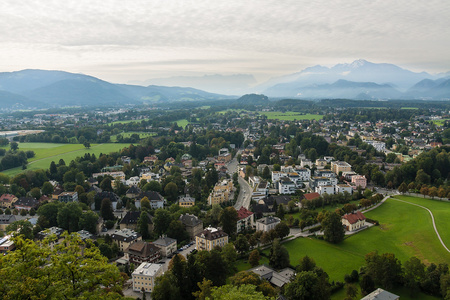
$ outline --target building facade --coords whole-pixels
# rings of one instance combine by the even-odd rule
[[[200,233],[196,236],[196,249],[200,251],[201,250],[211,251],[213,248],[217,246],[222,247],[227,244],[228,244],[228,236],[223,230],[211,227],[207,227],[209,228],[206,228]]]
[[[156,278],[164,274],[162,264],[143,263],[132,273],[133,291],[138,292],[144,291],[147,292],[152,292],[155,282]]]

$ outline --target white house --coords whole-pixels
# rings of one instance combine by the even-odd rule
[[[287,177],[283,177],[279,182],[279,193],[282,194],[294,194],[296,190],[297,187],[296,184]]]
[[[268,216],[257,220],[256,223],[256,230],[259,231],[267,232],[275,228],[275,226],[281,222],[281,220],[277,217],[272,216]]]
[[[298,174],[299,178],[302,182],[307,181],[309,181],[311,177],[311,170],[307,168],[296,168],[295,171]]]
[[[357,213],[345,214],[342,218],[342,223],[346,228],[349,231],[354,231],[366,226],[366,217],[359,211],[355,212]]]
[[[331,194],[335,194],[335,186],[331,185],[321,185],[317,187],[316,187],[315,191],[321,195],[326,194],[324,193],[331,195]]]
[[[336,193],[341,193],[348,192],[350,194],[354,193],[353,192],[353,187],[351,185],[347,184],[339,184],[337,185],[336,186]]]

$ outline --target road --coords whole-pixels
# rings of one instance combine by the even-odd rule
[[[238,180],[240,187],[240,192],[238,196],[238,198],[234,206],[236,210],[239,210],[242,206],[246,208],[247,209],[249,209],[251,198],[252,193],[252,189],[248,183],[242,178],[238,176]],[[234,158],[227,164],[228,174],[231,176],[235,173],[239,172],[239,164],[236,158],[237,154],[238,154],[242,151],[240,150],[239,150]]]

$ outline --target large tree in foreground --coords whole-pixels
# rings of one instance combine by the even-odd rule
[[[322,221],[322,228],[324,232],[324,239],[329,242],[334,243],[338,243],[342,241],[344,239],[345,235],[345,230],[342,224],[341,220],[341,216],[335,212],[330,212],[332,213],[327,213],[325,217]]]
[[[108,264],[107,259],[101,255],[99,249],[89,241],[83,242],[76,233],[71,235],[65,234],[65,241],[50,248],[49,240],[45,240],[41,246],[30,240],[25,240],[20,237],[13,237],[16,246],[16,250],[9,253],[5,256],[0,256],[0,298],[5,299],[122,299],[122,286],[124,279],[116,266]]]

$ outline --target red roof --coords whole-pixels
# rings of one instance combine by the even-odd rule
[[[316,192],[312,193],[308,193],[303,195],[306,200],[312,200],[320,197],[320,194]]]
[[[359,211],[355,212],[357,213],[347,214],[342,217],[342,218],[346,219],[350,224],[354,224],[360,221],[366,220],[366,217]]]
[[[238,219],[241,220],[250,216],[254,213],[248,210],[244,207],[242,207],[237,211],[238,215]]]

